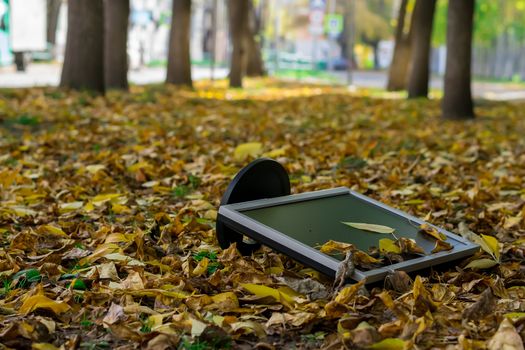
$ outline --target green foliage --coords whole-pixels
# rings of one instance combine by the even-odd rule
[[[30,284],[34,282],[40,282],[42,278],[39,271],[36,269],[26,269],[28,270],[24,270],[20,271],[14,275],[12,279],[13,281],[17,281],[16,287],[19,288],[24,288],[26,287]]]
[[[193,256],[194,260],[198,262],[199,262],[205,257],[209,259],[209,261],[207,271],[209,275],[213,274],[215,272],[223,266],[217,260],[217,255],[215,252],[209,251],[204,250],[199,252]]]
[[[504,33],[515,36],[516,39],[521,40],[525,39],[525,0],[504,1],[498,2],[491,0],[476,0],[475,4],[473,41],[475,45],[482,46],[489,46],[493,45],[496,38]],[[446,42],[446,35],[448,0],[438,0],[436,10],[434,21],[433,40],[433,45],[444,45]]]

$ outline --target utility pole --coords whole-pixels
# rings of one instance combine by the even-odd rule
[[[347,41],[347,55],[348,59],[347,72],[347,83],[350,87],[353,82],[353,76],[352,71],[354,47],[355,43],[355,0],[348,0],[345,5],[345,9],[347,13],[349,24],[349,31]]]
[[[210,56],[210,77],[213,82],[214,78],[215,63],[216,53],[216,43],[217,21],[217,0],[210,0],[212,1],[211,26],[211,36],[210,41],[211,39]]]
[[[328,32],[329,42],[328,48],[329,46],[329,48],[327,60],[328,66],[328,70],[333,72],[334,68],[333,52],[336,45],[336,42],[334,37],[329,33]],[[337,0],[330,0],[329,3],[328,15],[335,15],[336,11],[336,8]]]

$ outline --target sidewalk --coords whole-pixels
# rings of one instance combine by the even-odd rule
[[[26,72],[16,72],[14,67],[0,67],[0,88],[15,88],[41,86],[56,86],[59,84],[61,67],[59,64],[30,64]],[[514,101],[525,100],[525,85],[513,83],[485,82],[475,81],[472,85],[473,93],[474,97],[490,100],[501,101]],[[382,71],[357,71],[352,74],[353,86],[364,88],[376,88],[381,89],[385,87],[387,82],[387,73]],[[129,82],[136,84],[145,84],[160,83],[164,81],[166,72],[164,67],[145,67],[138,70],[133,70],[129,72]],[[192,75],[194,80],[210,79],[210,69],[206,67],[192,67]],[[433,77],[431,80],[431,88],[438,89],[443,89],[443,77]],[[228,69],[224,68],[216,68],[214,74],[214,78],[219,79],[226,78],[228,74]],[[347,75],[345,71],[332,73],[336,79],[342,83],[346,83]]]
[[[25,72],[17,72],[14,67],[0,67],[0,88],[17,88],[43,86],[58,86],[60,81],[61,65],[57,64],[30,64]],[[131,70],[128,75],[129,82],[140,85],[146,84],[159,83],[164,82],[166,75],[166,68],[162,67],[145,67],[138,70]],[[210,79],[211,75],[210,68],[192,67],[192,76],[194,80]],[[222,79],[228,76],[228,70],[224,68],[214,68],[214,79]]]

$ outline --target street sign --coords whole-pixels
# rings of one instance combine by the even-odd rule
[[[332,37],[336,37],[342,33],[343,27],[343,16],[339,14],[327,14],[329,15],[325,15],[325,23],[324,21],[325,29],[326,33]]]
[[[310,9],[313,10],[315,9],[324,11],[326,7],[326,0],[310,0]]]
[[[323,10],[317,9],[313,10],[311,10],[309,20],[310,18],[310,23],[309,30],[311,34],[316,35],[322,35],[324,31],[324,27],[323,27],[325,15]]]

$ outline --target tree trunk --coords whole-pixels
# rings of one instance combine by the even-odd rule
[[[56,33],[58,21],[59,14],[62,0],[47,0],[47,32],[46,34],[47,42],[53,45],[56,43]]]
[[[412,25],[414,32],[412,39],[411,68],[408,83],[408,98],[427,97],[428,93],[429,78],[430,72],[430,60],[431,40],[436,0],[417,0],[414,10],[414,21]]]
[[[228,12],[229,16],[230,33],[232,42],[232,46],[230,73],[230,87],[242,87],[242,79],[246,71],[247,55],[246,32],[248,29],[249,0],[229,0]]]
[[[444,96],[442,104],[442,109],[443,117],[447,119],[469,119],[474,117],[472,97],[471,94],[471,61],[473,22],[474,6],[475,0],[449,0],[449,4],[447,18],[447,51],[446,66],[444,86]]]
[[[257,17],[253,3],[251,0],[249,0],[249,30],[245,32],[246,34],[247,52],[248,56],[247,60],[246,75],[251,77],[264,76],[266,73],[264,67],[264,63],[262,58],[261,47],[261,43],[255,40],[260,31],[260,21]]]
[[[129,0],[104,0],[105,22],[105,85],[107,89],[128,89],[128,82],[127,78],[128,64],[127,45],[128,23],[130,8]]]
[[[65,55],[60,86],[75,89],[86,89],[104,92],[104,21],[103,0],[70,0],[68,3],[68,25]]]
[[[411,27],[408,35],[404,33],[406,11],[408,0],[402,0],[400,6],[395,36],[395,44],[393,56],[389,71],[387,87],[387,91],[396,91],[403,90],[406,86],[406,80],[410,59],[411,40],[410,38],[412,31]],[[413,15],[411,20],[414,20]]]
[[[172,11],[172,17],[170,33],[167,74],[166,81],[168,83],[179,85],[192,86],[190,49],[190,32],[191,10],[191,0],[173,0]]]

